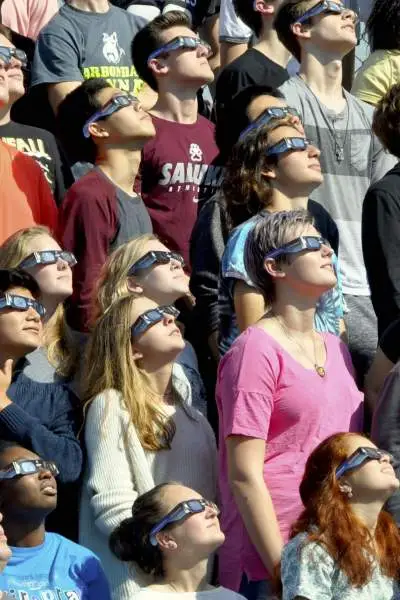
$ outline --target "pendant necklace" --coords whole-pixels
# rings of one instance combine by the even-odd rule
[[[325,367],[317,363],[316,351],[315,338],[315,333],[313,329],[313,338],[314,356],[314,360],[311,359],[308,354],[303,345],[299,342],[291,335],[289,330],[286,325],[283,321],[278,315],[274,315],[282,330],[286,336],[290,341],[294,342],[301,351],[302,355],[305,355],[307,359],[311,362],[316,372],[321,378],[325,377],[326,373]]]

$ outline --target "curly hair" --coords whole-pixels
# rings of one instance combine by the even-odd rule
[[[373,52],[377,50],[400,50],[400,0],[375,0],[369,17],[366,26],[369,41]]]
[[[400,158],[400,84],[395,84],[380,100],[377,105],[373,118],[372,129],[385,148],[396,157]]]
[[[308,532],[308,542],[316,542],[323,545],[354,587],[361,587],[371,579],[373,568],[373,559],[371,555],[371,532],[356,516],[349,505],[347,497],[341,492],[335,474],[336,469],[348,456],[347,440],[360,434],[348,433],[338,433],[327,438],[312,452],[307,461],[303,478],[300,487],[300,496],[305,508],[292,527],[290,537],[295,537],[298,533]],[[390,578],[398,579],[400,571],[400,534],[394,519],[386,512],[382,510],[379,516],[374,539],[377,549],[375,557],[383,574]]]
[[[277,164],[277,156],[267,157],[266,151],[270,144],[268,138],[270,132],[284,125],[290,125],[290,116],[283,119],[275,119],[268,124],[249,133],[234,146],[229,160],[226,166],[222,188],[222,203],[226,216],[228,227],[231,230],[269,206],[272,189],[270,181],[263,173],[268,170],[270,166]]]

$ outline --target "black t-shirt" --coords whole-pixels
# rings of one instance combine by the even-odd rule
[[[229,110],[231,104],[236,95],[249,86],[260,85],[269,86],[275,89],[279,87],[289,78],[289,74],[287,70],[267,57],[262,53],[254,48],[250,48],[243,54],[222,70],[218,77],[216,84],[216,107],[217,119]]]
[[[339,241],[339,234],[337,226],[335,222],[327,210],[322,205],[310,199],[308,201],[307,209],[315,219],[315,226],[323,238],[327,240],[334,251],[336,255],[338,255]]]
[[[394,364],[398,362],[400,358],[400,319],[397,319],[386,329],[379,341],[379,346],[387,358]]]
[[[23,153],[36,159],[42,169],[51,188],[56,202],[58,206],[61,204],[65,191],[73,182],[73,178],[65,159],[63,159],[55,138],[51,133],[43,129],[10,121],[8,124],[0,125],[0,138],[6,143],[16,148]]]

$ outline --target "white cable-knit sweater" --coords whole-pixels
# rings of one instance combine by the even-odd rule
[[[109,535],[122,520],[131,516],[133,503],[138,496],[160,483],[173,480],[178,481],[196,490],[207,498],[216,499],[216,446],[213,431],[205,418],[195,409],[190,406],[191,400],[190,390],[181,387],[178,394],[187,401],[170,409],[176,424],[176,430],[171,449],[158,452],[151,452],[143,450],[133,425],[128,428],[129,417],[118,392],[113,389],[97,396],[91,404],[86,418],[85,437],[87,452],[87,463],[84,478],[80,514],[80,543],[98,554],[110,583],[113,600],[131,600],[141,587],[150,581],[137,568],[120,561],[110,552],[108,545]],[[179,389],[179,381],[175,381],[174,387]],[[130,433],[125,440],[127,429]]]

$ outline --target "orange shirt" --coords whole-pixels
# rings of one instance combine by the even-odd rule
[[[57,209],[50,188],[40,167],[33,158],[25,155],[15,149],[0,141],[0,244],[19,229],[29,227],[36,224],[46,225],[54,232],[57,222]]]

